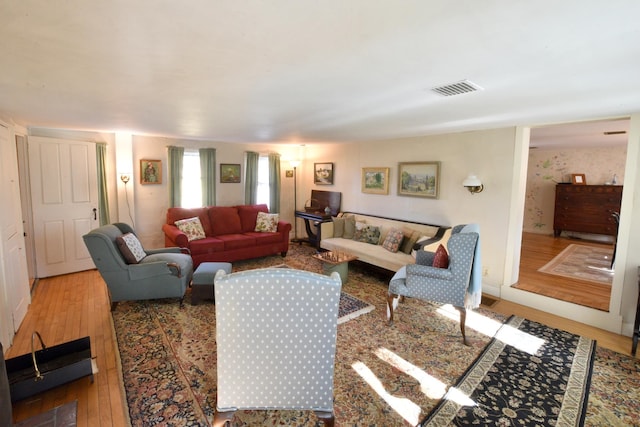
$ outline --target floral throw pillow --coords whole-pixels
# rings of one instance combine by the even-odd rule
[[[377,245],[380,237],[380,231],[379,227],[357,222],[356,224],[356,228],[353,239],[354,240],[366,243]]]
[[[396,228],[392,228],[388,233],[382,245],[384,249],[394,253],[398,252],[401,243],[404,236],[402,230]]]
[[[262,212],[258,212],[256,223],[255,231],[260,232],[276,232],[279,220],[279,214],[271,214]]]
[[[181,232],[182,231],[187,237],[188,241],[203,239],[206,237],[203,227],[199,218],[197,217],[190,218],[176,221],[175,220],[175,224]]]
[[[127,233],[123,235],[116,237],[116,242],[119,249],[128,264],[138,264],[147,255],[142,246],[140,242],[137,238],[133,233]]]
[[[449,259],[448,254],[444,246],[440,244],[437,249],[433,261],[433,267],[442,268],[448,268],[449,264]]]

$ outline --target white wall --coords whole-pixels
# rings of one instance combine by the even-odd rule
[[[481,227],[485,291],[497,295],[503,281],[508,222],[511,193],[511,176],[513,168],[515,128],[501,129],[393,140],[340,144],[308,144],[305,149],[305,164],[299,180],[299,205],[309,198],[311,189],[342,191],[342,210],[449,226],[473,222],[479,223]],[[438,199],[398,196],[398,162],[441,161],[440,194]],[[361,192],[361,172],[363,167],[390,167],[390,186],[388,195],[369,194]],[[313,186],[313,163],[334,162],[334,186]],[[482,193],[472,195],[462,186],[462,182],[470,172],[475,173],[486,186]]]

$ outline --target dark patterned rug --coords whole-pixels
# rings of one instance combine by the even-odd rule
[[[339,325],[334,380],[334,407],[337,426],[377,426],[416,425],[436,406],[445,393],[478,357],[506,318],[483,307],[468,314],[467,325],[468,347],[462,344],[456,311],[410,298],[400,305],[395,324],[389,328],[386,321],[386,296],[389,277],[363,264],[355,263],[349,266],[349,278],[342,291],[376,307],[374,311]],[[176,425],[210,426],[215,408],[216,384],[215,306],[210,302],[191,307],[189,290],[182,309],[175,299],[120,303],[113,314],[123,374],[123,380],[131,421],[134,426]],[[640,425],[640,364],[639,360],[598,347],[595,363],[585,425],[600,426]],[[233,425],[266,425],[309,426],[322,425],[311,411],[238,411]],[[294,268],[322,272],[321,262],[311,257],[315,250],[307,246],[292,245],[286,259],[276,256],[234,263],[233,271],[274,266],[285,262]]]
[[[595,341],[512,315],[499,330],[478,359],[449,391],[421,425],[426,426],[502,425],[569,426],[580,426],[584,424],[596,346]]]

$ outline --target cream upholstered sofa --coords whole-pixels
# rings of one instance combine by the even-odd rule
[[[320,224],[320,248],[332,251],[342,251],[358,257],[359,260],[394,272],[408,264],[415,263],[415,250],[422,249],[435,251],[440,243],[445,245],[451,232],[450,227],[420,223],[352,212],[344,212],[330,222]],[[388,249],[388,245],[383,245],[392,229],[402,230],[403,236],[396,253]],[[353,223],[355,228],[352,234],[346,233],[349,222]],[[379,229],[377,241],[375,229]]]

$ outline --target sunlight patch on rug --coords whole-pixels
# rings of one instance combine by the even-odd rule
[[[611,285],[613,277],[613,272],[610,268],[613,249],[587,246],[576,244],[571,244],[549,262],[537,270],[540,272],[570,278]]]

